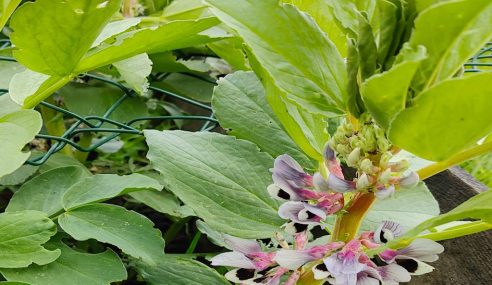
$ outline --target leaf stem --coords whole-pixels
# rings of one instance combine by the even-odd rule
[[[39,104],[39,103],[47,98],[70,81],[74,76],[72,75],[66,75],[68,76],[61,77],[55,82],[48,87],[44,89],[40,92],[26,98],[24,102],[23,103],[23,108],[25,109],[29,109],[33,108]],[[44,87],[45,86],[41,85],[40,89]]]
[[[477,146],[471,148],[455,155],[446,160],[440,161],[419,170],[418,173],[421,180],[423,180],[445,170],[453,166],[475,157],[482,154],[492,151],[492,141],[489,141]]]
[[[435,241],[439,241],[444,240],[460,237],[492,229],[492,224],[486,222],[480,221],[477,221],[458,226],[448,229],[441,231],[418,236],[418,238],[423,238],[430,239]]]
[[[199,240],[201,239],[202,233],[199,231],[197,231],[187,250],[186,253],[187,254],[192,254],[195,250]]]

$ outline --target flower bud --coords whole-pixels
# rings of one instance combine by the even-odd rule
[[[351,167],[357,166],[358,163],[360,158],[360,148],[358,147],[351,152],[347,158],[347,165]]]
[[[411,173],[403,178],[399,181],[401,187],[407,188],[411,188],[416,186],[417,185],[419,181],[419,177],[417,173],[412,171]]]
[[[368,174],[373,174],[374,172],[374,167],[370,159],[365,158],[365,159],[362,160],[359,167],[362,171]]]
[[[369,187],[371,184],[368,177],[366,173],[363,173],[358,179],[356,183],[356,184],[357,189],[363,189]]]
[[[382,154],[380,159],[379,166],[382,168],[386,168],[388,164],[390,159],[393,157],[392,153],[387,151]]]
[[[408,169],[409,165],[409,162],[406,160],[400,160],[400,161],[393,163],[390,166],[392,170],[392,171],[397,172],[402,172]]]

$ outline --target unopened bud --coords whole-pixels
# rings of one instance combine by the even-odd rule
[[[369,187],[371,184],[368,177],[366,173],[363,173],[358,179],[356,183],[356,184],[357,189],[363,189]]]
[[[406,188],[410,188],[415,187],[418,183],[419,181],[419,177],[417,173],[412,171],[411,173],[400,180],[400,186]]]
[[[347,158],[347,165],[351,167],[357,166],[358,162],[360,158],[360,148],[357,147],[351,152]]]
[[[409,165],[409,162],[406,160],[402,160],[391,164],[390,166],[392,170],[392,171],[397,172],[402,172],[408,169]]]
[[[363,173],[364,172],[368,174],[373,174],[374,172],[374,167],[371,161],[372,160],[365,158],[367,159],[362,160],[362,162],[360,164],[360,171],[361,169]]]
[[[380,174],[379,179],[378,179],[380,183],[385,184],[389,182],[391,178],[391,169],[388,168]]]

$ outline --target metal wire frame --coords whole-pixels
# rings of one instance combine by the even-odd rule
[[[186,104],[192,105],[209,112],[208,116],[185,115],[181,116],[148,116],[135,118],[127,122],[119,122],[109,118],[122,103],[129,98],[136,96],[135,92],[118,82],[96,75],[87,73],[82,75],[84,76],[117,87],[123,91],[123,95],[101,116],[81,116],[75,113],[44,101],[39,104],[60,113],[68,118],[72,118],[76,120],[65,132],[61,137],[44,134],[38,134],[35,138],[49,140],[55,142],[45,154],[31,158],[25,163],[32,165],[41,165],[47,161],[50,156],[69,145],[78,150],[84,152],[88,152],[93,151],[122,134],[142,134],[141,130],[134,126],[137,122],[148,121],[182,120],[197,121],[204,121],[199,131],[211,131],[219,125],[210,106],[188,98],[179,95],[164,89],[151,86],[150,90],[172,97]],[[488,71],[492,70],[492,41],[483,48],[464,65],[464,72],[475,72]],[[88,147],[84,147],[74,141],[74,137],[82,133],[110,133],[110,135],[93,143]],[[0,39],[0,50],[10,47],[10,41],[7,39]],[[163,73],[153,76],[150,80],[158,81],[166,78],[170,73]],[[216,84],[215,82],[194,74],[186,73],[186,75]],[[15,59],[8,57],[0,56],[0,61],[15,61]],[[8,92],[6,89],[0,89],[0,96]],[[105,124],[111,124],[116,128],[101,127]]]
[[[60,113],[67,119],[75,119],[75,122],[69,126],[62,136],[55,136],[41,133],[35,136],[38,139],[44,139],[53,142],[47,152],[29,159],[26,164],[38,166],[44,163],[55,153],[59,151],[68,145],[82,152],[88,152],[93,151],[122,134],[143,134],[143,132],[135,126],[137,122],[148,121],[165,121],[174,120],[203,121],[199,131],[209,131],[218,127],[218,122],[215,118],[211,107],[210,106],[182,96],[164,89],[151,86],[148,88],[156,93],[160,93],[178,100],[183,103],[197,107],[207,112],[207,116],[190,115],[148,116],[134,118],[126,122],[119,122],[109,118],[115,111],[120,106],[129,98],[137,96],[135,92],[120,83],[110,79],[92,74],[86,73],[81,76],[108,84],[116,87],[123,91],[123,95],[107,109],[105,113],[101,116],[82,116],[68,110],[44,101],[39,104]],[[77,135],[84,133],[107,133],[111,134],[102,139],[92,143],[89,147],[85,147],[77,143],[74,139]],[[0,49],[9,46],[10,42],[0,40]],[[192,74],[186,74],[205,81],[215,83],[214,81]],[[168,74],[159,74],[149,79],[164,79]],[[15,59],[8,57],[0,56],[0,61],[10,61],[15,62]],[[0,96],[7,93],[8,89],[0,89]],[[115,128],[106,127],[108,123]]]
[[[489,42],[474,56],[469,60],[469,62],[464,64],[465,72],[473,72],[492,71],[492,42]]]

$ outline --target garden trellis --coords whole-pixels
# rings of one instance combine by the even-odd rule
[[[138,95],[131,89],[116,81],[106,77],[99,76],[94,74],[87,73],[79,75],[87,78],[99,81],[118,88],[123,92],[122,96],[111,105],[102,116],[91,115],[89,116],[83,116],[69,110],[44,101],[39,104],[62,114],[65,119],[76,119],[61,136],[55,136],[41,133],[36,136],[36,139],[41,139],[48,140],[52,142],[48,151],[41,155],[34,156],[25,163],[38,166],[43,164],[54,154],[61,150],[68,145],[82,152],[90,152],[95,150],[122,134],[142,134],[142,131],[134,126],[138,123],[144,121],[167,121],[172,120],[195,121],[203,122],[199,128],[200,131],[209,131],[215,129],[218,125],[218,121],[215,119],[210,106],[189,98],[184,97],[173,92],[153,86],[148,87],[152,92],[162,94],[173,98],[185,105],[192,105],[210,114],[208,116],[188,115],[150,116],[136,117],[129,121],[123,122],[108,118],[128,99]],[[92,142],[90,146],[86,147],[76,142],[74,138],[83,133],[91,133],[95,134],[104,133],[110,133],[102,139]],[[150,82],[164,79],[170,73],[162,73],[149,77]],[[10,46],[9,40],[2,40],[0,50]],[[0,61],[16,61],[10,57],[0,56]],[[192,74],[187,75],[209,82],[211,80]],[[0,89],[0,96],[4,95],[8,93],[8,89]],[[108,128],[107,124],[114,126],[114,128]]]
[[[90,152],[95,150],[122,134],[142,134],[142,131],[135,126],[136,122],[149,121],[180,120],[191,121],[199,121],[203,123],[199,129],[202,131],[209,131],[218,127],[218,121],[215,119],[210,106],[182,96],[167,90],[153,86],[148,87],[153,92],[160,93],[176,99],[183,103],[197,107],[209,113],[209,116],[188,115],[178,116],[152,116],[138,117],[126,122],[120,122],[109,118],[123,103],[127,99],[137,95],[133,90],[114,80],[96,75],[87,73],[81,75],[116,87],[123,91],[123,95],[117,100],[113,104],[102,116],[82,116],[68,110],[44,101],[39,104],[62,114],[66,118],[74,118],[76,121],[70,125],[62,136],[55,136],[41,133],[36,136],[37,139],[42,139],[49,140],[53,142],[47,152],[29,159],[25,164],[34,165],[41,165],[47,161],[51,156],[68,145],[82,152]],[[492,42],[490,42],[464,65],[464,72],[478,72],[489,71],[492,67]],[[73,138],[82,133],[109,133],[111,134],[102,139],[92,143],[89,147],[84,147],[73,140]],[[162,79],[169,74],[164,73],[151,76],[150,81]],[[2,40],[1,49],[11,46],[9,40]],[[0,61],[16,61],[10,57],[0,56]],[[209,79],[194,75],[188,74],[204,81],[211,81]],[[5,94],[9,91],[5,89],[0,89],[0,96]],[[112,124],[115,128],[102,127],[107,124]]]

